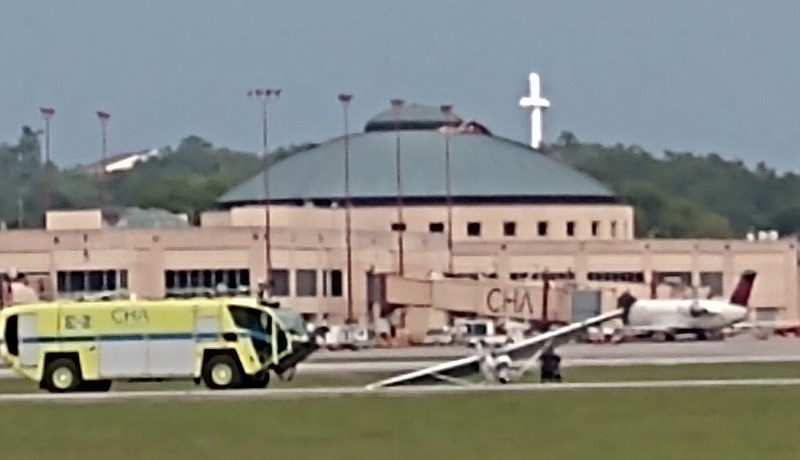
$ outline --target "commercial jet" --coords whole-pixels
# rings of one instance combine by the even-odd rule
[[[493,347],[481,342],[473,355],[407,373],[367,385],[367,390],[396,386],[443,382],[465,385],[475,384],[465,378],[472,376],[482,376],[484,383],[495,383],[506,384],[518,379],[534,365],[544,350],[553,350],[556,346],[568,342],[574,335],[611,320],[621,319],[625,327],[657,331],[673,337],[677,333],[687,331],[703,335],[745,320],[748,314],[748,303],[756,272],[748,269],[742,275],[731,296],[729,301],[708,299],[656,299],[638,300],[628,294],[618,309],[503,346]]]
[[[638,300],[633,296],[622,294],[619,306],[624,310],[621,318],[625,329],[649,335],[663,340],[672,341],[679,334],[695,334],[701,341],[713,336],[720,336],[723,329],[746,319],[749,313],[748,303],[756,275],[755,271],[747,269],[741,276],[728,301],[722,300],[693,298],[689,299],[646,299]]]

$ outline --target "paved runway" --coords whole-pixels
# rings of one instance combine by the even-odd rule
[[[497,392],[563,391],[593,389],[633,389],[656,388],[712,387],[731,386],[800,386],[800,379],[751,379],[749,380],[688,380],[666,381],[614,382],[544,384],[522,384],[459,386],[441,385],[413,386],[374,390],[368,390],[362,387],[283,389],[214,391],[206,390],[184,391],[152,391],[132,392],[80,393],[64,395],[44,393],[28,394],[10,394],[0,395],[0,403],[54,402],[79,404],[139,400],[153,401],[167,399],[171,400],[198,401],[251,398],[256,399],[292,399],[322,397],[339,397],[349,395],[407,396],[412,395]]]
[[[577,358],[583,359],[598,358],[641,358],[648,357],[671,358],[701,356],[782,356],[800,358],[800,339],[775,336],[763,341],[756,340],[749,336],[739,336],[720,341],[702,341],[659,343],[587,344],[569,344],[558,347],[559,353],[564,359]],[[443,361],[468,355],[472,353],[471,349],[464,347],[437,347],[415,347],[388,349],[372,349],[357,351],[336,351],[320,350],[310,357],[308,362],[360,361],[388,361],[403,360],[426,361]]]
[[[782,352],[773,352],[769,349],[753,350],[761,353],[751,354],[717,353],[701,354],[687,353],[683,355],[667,353],[649,355],[642,353],[639,357],[629,353],[609,353],[607,357],[575,357],[575,353],[566,353],[559,347],[559,353],[563,356],[562,367],[659,365],[738,363],[800,362],[800,343],[792,349],[787,349]],[[355,356],[351,360],[331,361],[323,360],[311,361],[298,365],[298,375],[310,374],[345,373],[404,372],[432,366],[448,360],[465,356],[467,354],[459,354],[442,359],[434,356],[418,360],[358,360]]]
[[[587,359],[573,358],[565,358],[561,365],[566,368],[573,367],[607,366],[662,365],[698,364],[739,363],[796,362],[800,362],[800,356],[765,356],[754,355],[750,356],[705,356],[666,358],[591,358]],[[307,375],[374,373],[394,373],[414,371],[438,364],[442,361],[353,361],[349,362],[322,362],[302,363],[298,365],[297,374],[298,378]],[[0,380],[18,378],[17,374],[7,369],[0,369]]]
[[[800,362],[800,349],[796,355],[756,355],[722,356],[715,355],[703,356],[670,357],[606,358],[564,358],[561,365],[566,368],[573,367],[613,366],[659,365],[742,363],[795,362]],[[298,365],[297,376],[307,375],[339,373],[368,373],[401,372],[412,371],[439,364],[443,360],[429,361],[360,361],[338,362],[311,362]]]
[[[749,362],[800,362],[800,339],[774,337],[766,341],[758,341],[744,336],[720,342],[633,343],[621,344],[570,344],[559,347],[563,367],[601,366],[701,364]],[[468,348],[456,347],[416,347],[399,349],[374,349],[355,352],[347,351],[332,352],[325,350],[317,352],[307,361],[298,365],[298,376],[318,374],[343,373],[380,373],[405,372],[424,368],[440,362],[469,355],[475,351]],[[6,369],[0,369],[0,378],[15,378],[16,374]]]

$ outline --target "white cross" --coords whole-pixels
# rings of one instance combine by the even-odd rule
[[[529,95],[520,99],[519,104],[524,108],[531,109],[531,145],[534,149],[538,149],[543,138],[543,126],[542,115],[543,109],[550,107],[550,102],[541,96],[541,87],[539,74],[534,73],[529,73]]]

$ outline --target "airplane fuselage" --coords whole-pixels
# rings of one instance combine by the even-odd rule
[[[631,307],[628,315],[626,327],[643,331],[658,331],[671,334],[684,333],[700,333],[720,330],[745,319],[748,312],[746,307],[735,305],[725,301],[705,299],[645,299],[636,301]]]
[[[512,361],[507,354],[495,354],[490,351],[483,349],[483,345],[479,345],[482,356],[480,364],[480,368],[485,380],[494,382],[507,383],[510,381],[509,371],[512,364]]]

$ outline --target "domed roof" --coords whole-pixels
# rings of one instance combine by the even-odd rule
[[[439,107],[413,103],[402,105],[396,112],[391,108],[379,113],[371,118],[365,126],[365,132],[380,131],[409,130],[428,130],[437,129],[443,126],[457,126],[464,122],[458,115],[452,112],[446,113]]]
[[[396,200],[396,140],[400,137],[401,179],[404,199],[409,202],[429,202],[443,200],[445,193],[445,129],[450,132],[451,191],[453,199],[487,202],[591,202],[616,200],[613,192],[595,179],[535,150],[528,145],[493,135],[477,123],[465,122],[455,114],[452,119],[429,106],[411,105],[404,114],[404,124],[429,127],[413,129],[408,126],[397,131],[388,130],[394,115],[391,111],[379,113],[368,122],[366,132],[349,135],[350,161],[350,190],[353,203],[389,204]],[[276,202],[298,203],[304,201],[344,200],[344,137],[338,137],[307,150],[295,154],[271,166],[268,178],[271,201]],[[231,189],[219,199],[218,203],[225,206],[262,202],[264,197],[263,172]],[[461,123],[460,127],[436,129]]]

